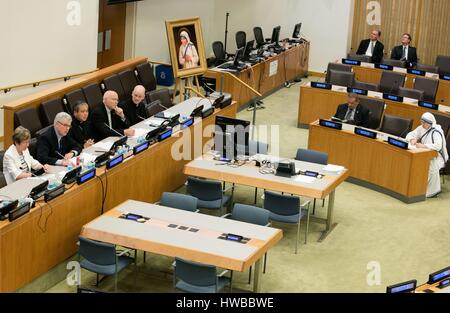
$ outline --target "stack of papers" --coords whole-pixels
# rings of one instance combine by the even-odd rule
[[[330,164],[329,164],[324,167],[323,166],[323,171],[334,173],[338,174],[342,172],[345,168],[342,166]]]
[[[105,152],[109,151],[112,146],[114,142],[105,142],[101,141],[99,142],[94,144],[93,147],[98,149],[100,150],[104,150]]]
[[[135,131],[135,133],[133,137],[136,138],[143,136],[145,136],[148,132],[148,130],[141,128],[136,128]]]
[[[309,184],[313,183],[316,179],[317,178],[301,175],[297,175],[294,179],[295,182],[297,182]]]

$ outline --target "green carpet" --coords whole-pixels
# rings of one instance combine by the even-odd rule
[[[282,228],[284,237],[269,253],[267,271],[262,278],[262,292],[385,292],[386,285],[416,278],[420,284],[427,280],[429,273],[450,265],[450,211],[449,176],[447,180],[439,197],[415,204],[407,205],[389,196],[349,183],[344,183],[336,190],[335,211],[334,221],[339,224],[323,243],[317,242],[324,225],[311,223],[308,244],[303,245],[304,235],[302,231],[299,253],[294,255],[296,228],[278,224],[272,226]],[[296,84],[290,88],[285,88],[264,99],[266,109],[257,111],[257,125],[279,125],[279,137],[280,156],[294,157],[298,147],[307,147],[308,131],[296,128],[300,85]],[[142,253],[140,253],[140,263],[138,267],[137,284],[134,285],[133,265],[119,275],[118,291],[133,292],[174,292],[172,285],[171,264],[173,260],[169,258],[148,254],[146,265],[142,264]],[[63,278],[68,273],[65,262],[20,290],[23,291],[73,292],[75,288],[68,285]],[[254,188],[238,186],[235,193],[235,202],[252,203]],[[238,290],[251,290],[252,286],[247,284],[248,273],[234,273],[234,288]],[[368,283],[372,269],[371,262],[379,265],[379,284]],[[95,275],[82,270],[82,282],[84,286],[91,286],[95,281]],[[113,291],[113,278],[107,278],[99,285],[102,290]],[[238,118],[252,120],[252,113],[245,110],[238,114]],[[325,216],[326,212],[319,200],[316,215]],[[259,198],[259,205],[263,204]]]

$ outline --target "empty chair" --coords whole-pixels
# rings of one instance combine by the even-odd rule
[[[146,62],[136,66],[136,70],[140,83],[144,86],[147,91],[151,91],[156,90],[157,86],[156,79],[154,75],[153,68],[153,67],[150,63]]]
[[[91,111],[97,107],[102,105],[103,103],[103,95],[101,91],[100,86],[96,83],[92,83],[82,88],[84,94],[87,102]]]
[[[243,31],[238,31],[235,36],[237,49],[244,48],[246,45],[246,33]]]
[[[438,56],[437,56],[435,65],[438,67],[438,73],[441,74],[450,74],[450,56],[446,56],[440,55]]]
[[[59,99],[54,99],[42,102],[40,108],[42,116],[43,125],[47,126],[49,125],[53,125],[54,119],[57,113],[62,112],[64,111],[64,107],[62,101],[58,98]]]
[[[327,67],[326,79],[325,80],[328,84],[330,81],[330,70],[346,72],[352,72],[352,67],[349,65],[337,63],[329,63]]]
[[[86,99],[82,89],[76,89],[65,94],[63,101],[66,107],[66,109],[70,114],[73,113],[73,109],[77,102],[80,101],[86,102]]]
[[[216,41],[212,43],[212,47],[214,55],[215,55],[215,61],[214,65],[217,66],[227,61],[226,58],[226,52],[225,52],[223,43],[220,41]]]
[[[229,213],[221,217],[228,218],[234,220],[252,224],[263,226],[270,226],[269,215],[270,217],[270,212],[267,210],[259,207],[248,205],[236,203],[233,208],[232,213]],[[264,257],[263,273],[265,273],[267,258],[267,252]],[[251,273],[252,267],[250,267],[249,272],[249,284],[251,281]]]
[[[433,65],[421,64],[417,63],[415,67],[416,69],[431,73],[438,73],[439,68],[438,67]]]
[[[380,126],[384,111],[385,105],[384,101],[367,97],[360,96],[360,105],[361,105],[367,108],[371,112],[368,125],[368,128],[374,129],[378,129]]]
[[[175,267],[173,281],[174,288],[193,293],[216,293],[220,291],[229,284],[230,291],[231,293],[231,285],[232,281],[231,277],[226,277],[225,274],[229,271],[224,271],[218,275],[217,270],[215,266],[188,261],[177,257],[175,259]]]
[[[260,27],[254,27],[253,30],[255,39],[257,44],[257,48],[258,48],[266,44],[266,42],[264,38],[262,28]]]
[[[31,134],[32,137],[35,137],[35,133],[39,130],[43,128],[37,109],[33,107],[29,107],[21,110],[14,113],[14,124],[15,124],[14,128],[19,127],[17,126],[22,126],[29,130]]]
[[[136,85],[140,84],[139,83],[134,73],[134,71],[130,70],[126,70],[121,72],[118,74],[119,77],[125,93],[125,98],[130,98],[132,92]]]
[[[126,99],[130,95],[126,95],[119,77],[116,73],[112,75],[104,79],[102,86],[102,89],[105,91],[110,90],[114,91],[118,94],[120,102]]]
[[[167,88],[155,90],[146,93],[148,103],[158,100],[160,101],[163,107],[169,108],[173,106],[169,90]]]
[[[161,199],[159,204],[163,206],[194,212],[199,212],[197,205],[198,200],[194,197],[188,195],[176,193],[168,192],[164,192],[162,195]]]
[[[225,195],[222,191],[222,185],[220,182],[216,181],[205,180],[192,177],[188,177],[187,182],[187,192],[198,199],[198,208],[203,208],[217,210],[221,210],[231,202],[231,196]]]
[[[97,287],[99,280],[99,275],[109,276],[114,275],[114,281],[115,291],[117,291],[117,279],[118,273],[130,264],[136,261],[132,258],[124,255],[117,255],[115,246],[112,244],[99,242],[82,237],[79,237],[80,243],[78,254],[80,267],[97,274]]]
[[[355,88],[364,89],[362,90],[378,91],[379,87],[378,84],[372,83],[363,82],[356,79],[354,81],[353,87]]]
[[[353,86],[354,82],[355,73],[351,72],[347,72],[334,70],[330,70],[329,73],[330,74],[329,79],[329,83],[335,85],[349,87]]]
[[[382,132],[405,138],[407,134],[411,131],[413,120],[391,115],[385,114],[383,118],[382,126],[380,130]]]
[[[414,81],[414,89],[423,91],[423,100],[433,102],[435,101],[436,94],[439,86],[439,80],[430,78],[420,77],[416,77]]]
[[[398,92],[399,88],[404,86],[405,78],[406,80],[406,75],[404,74],[391,71],[383,71],[380,82],[379,87],[379,91],[385,93],[395,94]]]
[[[396,67],[403,68],[407,67],[406,66],[406,62],[404,61],[392,59],[381,59],[383,60],[379,63],[389,65]]]
[[[297,224],[297,232],[296,239],[295,252],[297,255],[300,227],[300,222],[305,216],[307,220],[305,232],[305,245],[307,242],[307,238],[309,226],[310,208],[310,201],[306,202],[304,205],[300,206],[300,198],[295,196],[283,195],[269,191],[265,191],[264,208],[270,212],[269,220],[290,224]]]
[[[164,111],[165,109],[161,104],[160,100],[155,100],[155,101],[148,103],[145,104],[145,109],[147,117],[147,118],[155,115],[160,112]]]
[[[362,55],[352,54],[348,54],[347,57],[349,59],[355,60],[367,63],[371,63],[371,58],[370,56]]]
[[[450,118],[445,115],[440,114],[436,113],[432,113],[435,117],[437,124],[440,125],[443,131],[445,136],[447,135],[450,128]]]
[[[399,87],[398,95],[404,97],[406,97],[419,100],[423,100],[424,91],[423,93],[423,91],[409,88]]]

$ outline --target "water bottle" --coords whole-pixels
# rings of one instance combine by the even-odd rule
[[[74,168],[73,167],[71,163],[69,163],[68,167],[67,165],[67,170],[70,171]]]

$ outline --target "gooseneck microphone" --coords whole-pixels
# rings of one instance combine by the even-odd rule
[[[106,126],[111,130],[117,134],[121,137],[125,136],[124,135],[117,131],[113,128],[111,127],[106,123],[103,124]]]

